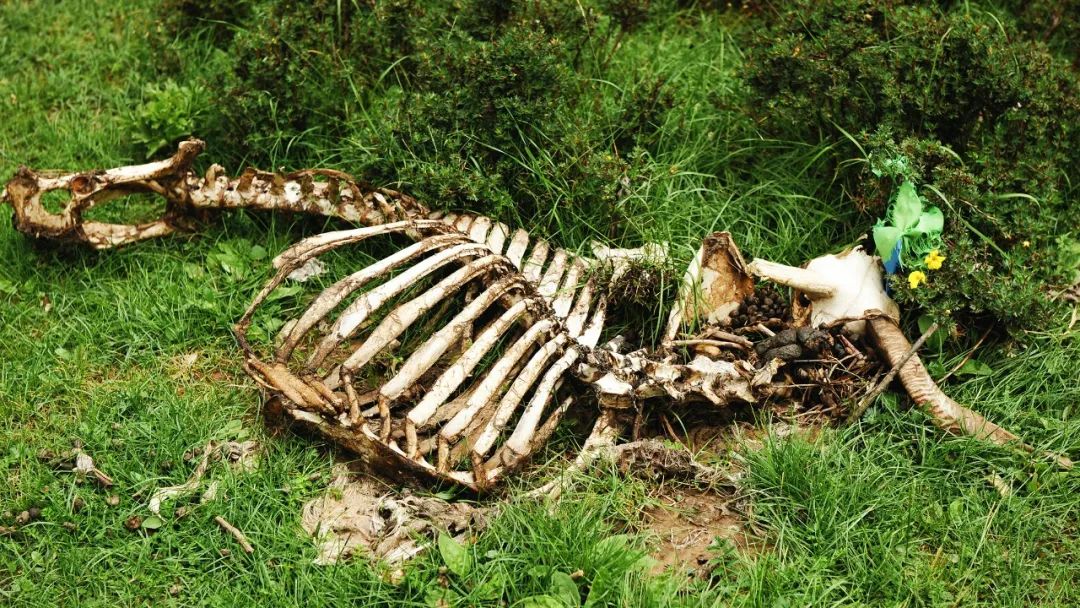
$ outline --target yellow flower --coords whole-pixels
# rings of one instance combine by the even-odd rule
[[[927,279],[926,274],[921,271],[912,271],[908,276],[908,280],[910,288],[913,289],[917,288],[921,284],[926,283]]]
[[[928,254],[924,260],[926,265],[929,270],[936,270],[941,268],[943,263],[946,259],[946,257],[941,255],[938,250],[934,249]]]

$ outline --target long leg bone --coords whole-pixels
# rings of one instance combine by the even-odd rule
[[[796,268],[757,259],[750,266],[750,270],[760,276],[791,287],[806,295],[811,301],[810,322],[815,325],[855,318],[860,320],[847,322],[847,327],[860,334],[868,328],[878,350],[890,365],[896,366],[910,349],[910,344],[897,325],[898,307],[885,293],[880,270],[874,259],[857,248],[840,254],[823,256],[808,263],[805,268]],[[913,356],[899,369],[899,378],[912,399],[930,415],[936,425],[949,432],[968,435],[1000,445],[1012,444],[1031,452],[1036,450],[1023,442],[1014,434],[987,420],[981,415],[953,401],[934,382],[917,356]],[[1062,468],[1072,468],[1072,461],[1064,456],[1049,454]]]
[[[918,357],[911,357],[899,370],[900,381],[913,400],[929,414],[937,426],[948,432],[983,439],[1002,446],[1013,445],[1035,454],[1036,449],[1022,441],[1019,437],[951,399],[935,383]],[[879,316],[868,321],[873,338],[890,365],[897,365],[910,345],[900,329],[893,320],[887,317]],[[1055,454],[1046,454],[1062,468],[1071,470],[1073,463],[1067,457]]]

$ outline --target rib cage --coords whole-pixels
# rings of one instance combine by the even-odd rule
[[[295,420],[322,433],[351,436],[352,450],[369,459],[392,460],[416,477],[442,479],[482,490],[527,460],[549,437],[574,398],[563,386],[568,371],[597,344],[605,318],[605,300],[598,291],[587,260],[481,215],[434,214],[430,217],[317,235],[299,242],[274,259],[276,271],[236,326],[253,376],[279,396],[286,412]],[[312,259],[372,238],[396,234],[409,236],[416,242],[341,278],[313,298],[302,313],[282,328],[269,361],[261,358],[247,336],[254,316],[289,274]]]

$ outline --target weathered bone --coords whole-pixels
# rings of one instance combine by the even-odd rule
[[[699,320],[714,324],[726,323],[731,314],[742,300],[753,292],[754,283],[740,252],[728,232],[718,232],[707,237],[686,271],[680,291],[679,299],[669,315],[665,341],[672,340],[683,326]]]
[[[796,268],[759,259],[753,261],[749,267],[750,272],[758,276],[795,289],[797,293],[804,293],[812,303],[809,313],[809,323],[815,327],[843,319],[859,319],[872,310],[880,311],[894,319],[899,319],[899,309],[895,302],[885,293],[883,279],[878,259],[867,254],[858,247],[839,254],[822,256],[808,262],[805,268]],[[865,331],[865,320],[853,320],[846,324],[849,330],[860,335]]]
[[[107,248],[188,228],[199,211],[232,208],[293,211],[342,218],[367,226],[306,238],[274,259],[275,272],[237,324],[237,336],[246,354],[245,367],[289,418],[355,453],[382,475],[415,482],[448,481],[483,490],[523,464],[551,435],[579,390],[567,388],[572,381],[593,387],[602,413],[577,462],[586,463],[601,446],[613,445],[623,427],[617,412],[650,398],[723,407],[736,402],[759,403],[786,387],[780,373],[784,361],[725,360],[700,351],[682,363],[677,349],[718,343],[753,357],[746,340],[716,328],[754,287],[750,272],[805,293],[812,303],[804,321],[814,325],[851,319],[856,332],[868,321],[876,344],[889,364],[898,363],[908,344],[894,323],[871,309],[896,317],[895,304],[883,293],[877,262],[859,250],[819,258],[798,269],[757,259],[748,267],[727,232],[708,236],[687,272],[659,352],[618,353],[618,340],[596,348],[606,317],[605,287],[591,270],[595,263],[481,215],[431,213],[414,199],[393,191],[364,187],[347,175],[336,171],[305,171],[284,175],[248,170],[232,180],[216,165],[200,178],[188,169],[203,143],[189,140],[169,160],[106,171],[52,175],[23,168],[6,186],[3,198],[16,208],[15,227],[31,235]],[[391,233],[407,236],[416,242],[337,281],[315,297],[300,316],[286,324],[273,355],[264,360],[246,334],[262,305],[293,271],[331,251]],[[1028,449],[1012,434],[944,396],[915,357],[898,371],[905,388],[943,429]],[[82,212],[113,199],[136,192],[154,192],[168,201],[165,216],[135,227],[84,221]],[[614,268],[662,248],[596,251]],[[62,213],[48,213],[40,202],[43,193],[66,189],[72,196]],[[679,332],[696,323],[706,324],[705,332],[679,339]],[[410,351],[398,342],[419,331],[423,341]],[[296,350],[310,350],[302,367],[290,367]],[[384,369],[387,354],[405,361],[395,370]],[[1064,456],[1055,458],[1061,466],[1072,466]]]
[[[928,413],[937,426],[951,433],[984,439],[1001,446],[1013,445],[1028,452],[1046,455],[1063,468],[1071,469],[1074,463],[1064,456],[1038,450],[1023,442],[1019,437],[951,399],[935,383],[918,357],[911,357],[899,370],[900,381],[914,401]],[[882,315],[868,320],[872,336],[890,365],[896,366],[911,346],[893,319]]]

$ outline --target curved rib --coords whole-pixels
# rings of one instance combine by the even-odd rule
[[[518,229],[514,234],[508,246],[505,254],[514,266],[520,270],[522,267],[522,261],[527,247],[531,238],[528,232],[522,229]]]
[[[537,240],[533,243],[533,247],[529,257],[522,267],[522,271],[526,279],[533,284],[537,284],[540,278],[544,263],[546,260],[551,246],[545,240]]]
[[[459,340],[467,326],[474,322],[487,308],[505,293],[521,285],[521,278],[515,276],[502,280],[485,290],[441,329],[424,342],[420,347],[409,356],[396,375],[384,384],[379,393],[391,401],[396,399],[434,365],[453,344]]]
[[[246,310],[238,325],[242,325],[253,314],[255,309],[285,280],[288,275],[312,258],[331,250],[345,245],[362,241],[374,236],[415,229],[447,229],[441,222],[425,220],[416,221],[404,221],[355,229],[325,233],[306,238],[290,247],[274,258],[273,265],[279,272],[267,282]]]
[[[364,366],[376,355],[399,336],[423,314],[482,274],[503,262],[502,256],[490,255],[475,260],[460,268],[420,295],[390,312],[356,351],[342,363],[342,369],[350,373]]]
[[[473,458],[485,456],[493,445],[499,434],[505,427],[515,410],[521,403],[525,395],[535,382],[538,376],[547,369],[547,363],[567,341],[565,334],[559,334],[539,349],[527,363],[500,401],[497,408],[472,446]]]
[[[566,251],[557,248],[539,284],[538,292],[549,301],[558,289],[561,279],[566,268],[568,257]]]
[[[522,414],[511,436],[504,445],[519,456],[532,451],[531,441],[535,433],[544,410],[550,401],[555,386],[569,367],[579,358],[581,354],[572,346],[557,362],[550,367],[538,385],[528,405]]]
[[[314,369],[343,341],[351,336],[356,329],[367,319],[370,314],[379,308],[389,299],[397,295],[417,282],[452,261],[461,258],[488,252],[486,245],[469,242],[452,247],[424,260],[420,263],[360,297],[346,308],[305,365],[310,369]]]
[[[420,402],[409,412],[408,417],[417,427],[423,427],[461,384],[488,352],[494,347],[504,334],[526,311],[533,301],[526,299],[518,302],[511,307],[490,326],[480,334],[470,347],[458,359],[453,365],[443,372]]]
[[[569,313],[570,309],[578,290],[581,286],[579,283],[582,273],[586,270],[584,262],[579,259],[574,259],[565,275],[565,278],[553,301],[552,306],[555,315],[561,318],[565,318]]]
[[[351,294],[369,282],[422,255],[436,249],[440,249],[448,245],[466,242],[466,238],[458,234],[438,235],[419,241],[400,251],[338,281],[323,291],[308,307],[285,336],[282,345],[279,349],[277,359],[282,362],[287,361],[297,344],[305,334]]]
[[[544,333],[554,327],[554,321],[544,320],[533,325],[504,353],[470,397],[465,408],[451,419],[440,431],[440,436],[449,441],[455,441],[477,414],[489,403],[496,392],[506,380],[511,371],[519,361]],[[526,368],[526,374],[531,372]]]

